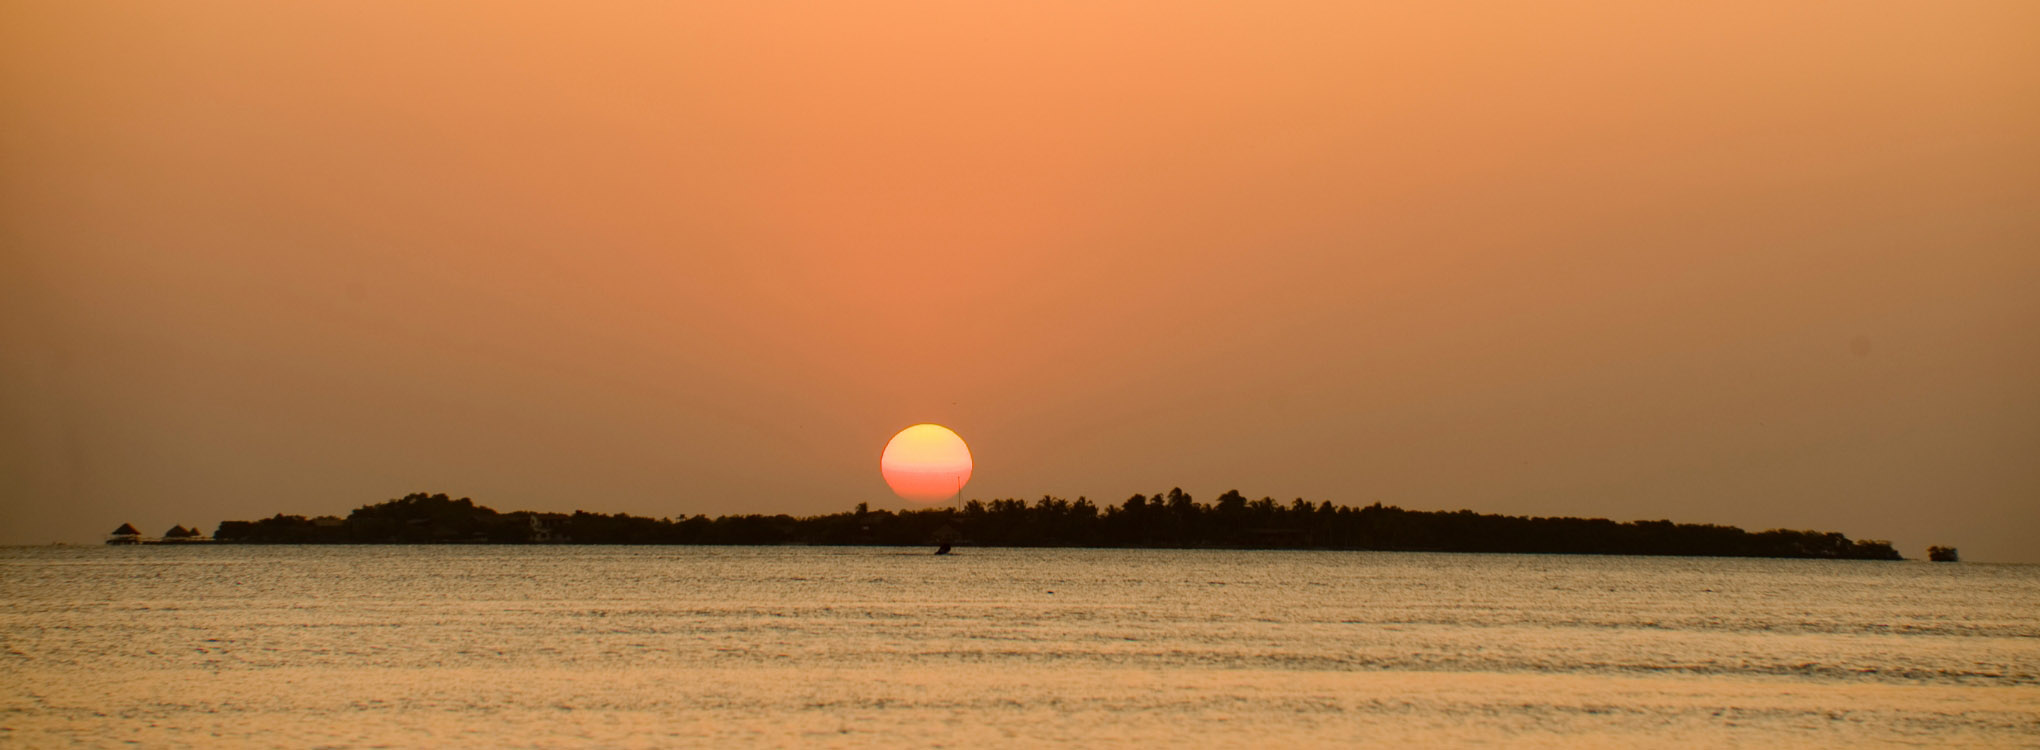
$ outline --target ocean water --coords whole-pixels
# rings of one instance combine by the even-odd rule
[[[1716,747],[2040,747],[2040,566],[1819,561],[1337,552],[965,548],[940,558],[923,549],[784,547],[165,547],[0,549],[0,747],[729,747],[1283,746]]]

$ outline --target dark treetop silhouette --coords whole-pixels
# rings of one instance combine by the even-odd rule
[[[1030,505],[1018,499],[967,502],[963,507],[891,512],[860,505],[852,512],[800,518],[783,515],[659,518],[587,513],[498,512],[467,499],[420,493],[357,509],[345,518],[278,515],[264,520],[221,522],[213,538],[222,543],[369,543],[794,544],[915,546],[951,542],[984,546],[1069,546],[1197,548],[1272,548],[1833,558],[1895,560],[1902,557],[1885,540],[1852,541],[1840,533],[1778,529],[1751,534],[1737,527],[1652,521],[1617,522],[1606,519],[1520,517],[1472,513],[1411,511],[1379,504],[1357,508],[1298,500],[1285,505],[1268,498],[1252,501],[1232,490],[1212,504],[1198,503],[1178,488],[1154,496],[1136,495],[1117,505],[1098,506],[1087,500],[1044,497]]]

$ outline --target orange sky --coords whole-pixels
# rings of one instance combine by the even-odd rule
[[[1912,557],[1930,543],[1959,545],[1969,559],[2040,560],[2040,172],[2040,6],[2030,2],[1694,3],[718,3],[114,2],[55,0],[0,3],[0,543],[91,541],[125,520],[149,530],[279,513],[330,514],[419,490],[468,495],[497,508],[657,514],[842,511],[861,501],[898,508],[876,469],[886,439],[916,421],[954,426],[976,453],[971,497],[1082,495],[1108,502],[1167,488],[1521,514],[1570,514],[1829,529],[1895,541]]]

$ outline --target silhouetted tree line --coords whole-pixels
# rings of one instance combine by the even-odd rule
[[[1826,558],[1899,560],[1901,556],[1884,540],[1853,541],[1839,533],[1780,529],[1753,533],[1732,526],[1560,517],[1525,517],[1456,512],[1411,511],[1378,503],[1358,508],[1296,500],[1285,505],[1268,498],[1251,500],[1232,490],[1207,505],[1176,488],[1156,496],[1135,495],[1114,506],[1046,496],[1031,504],[1015,499],[973,500],[960,507],[895,512],[859,506],[852,512],[799,518],[785,515],[655,518],[624,514],[499,512],[467,499],[420,493],[357,509],[346,518],[279,515],[256,521],[227,521],[219,525],[213,539],[227,543],[502,543],[770,545],[783,544],[918,546],[946,542],[984,546],[1071,546],[1187,548],[1268,548]]]

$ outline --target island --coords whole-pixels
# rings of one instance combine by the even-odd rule
[[[1137,494],[1118,504],[1097,505],[1085,498],[1002,499],[896,512],[859,505],[852,511],[819,516],[755,515],[656,517],[595,513],[499,512],[464,497],[419,493],[358,508],[345,517],[282,515],[254,521],[225,521],[211,539],[222,544],[444,544],[831,545],[1289,549],[1756,557],[1901,560],[1889,541],[1852,540],[1840,533],[1777,529],[1752,533],[1736,527],[1657,520],[1620,522],[1599,518],[1509,516],[1460,511],[1415,511],[1379,503],[1357,508],[1299,499],[1286,504],[1265,497],[1254,501],[1233,490],[1206,504],[1175,488],[1152,496]]]

